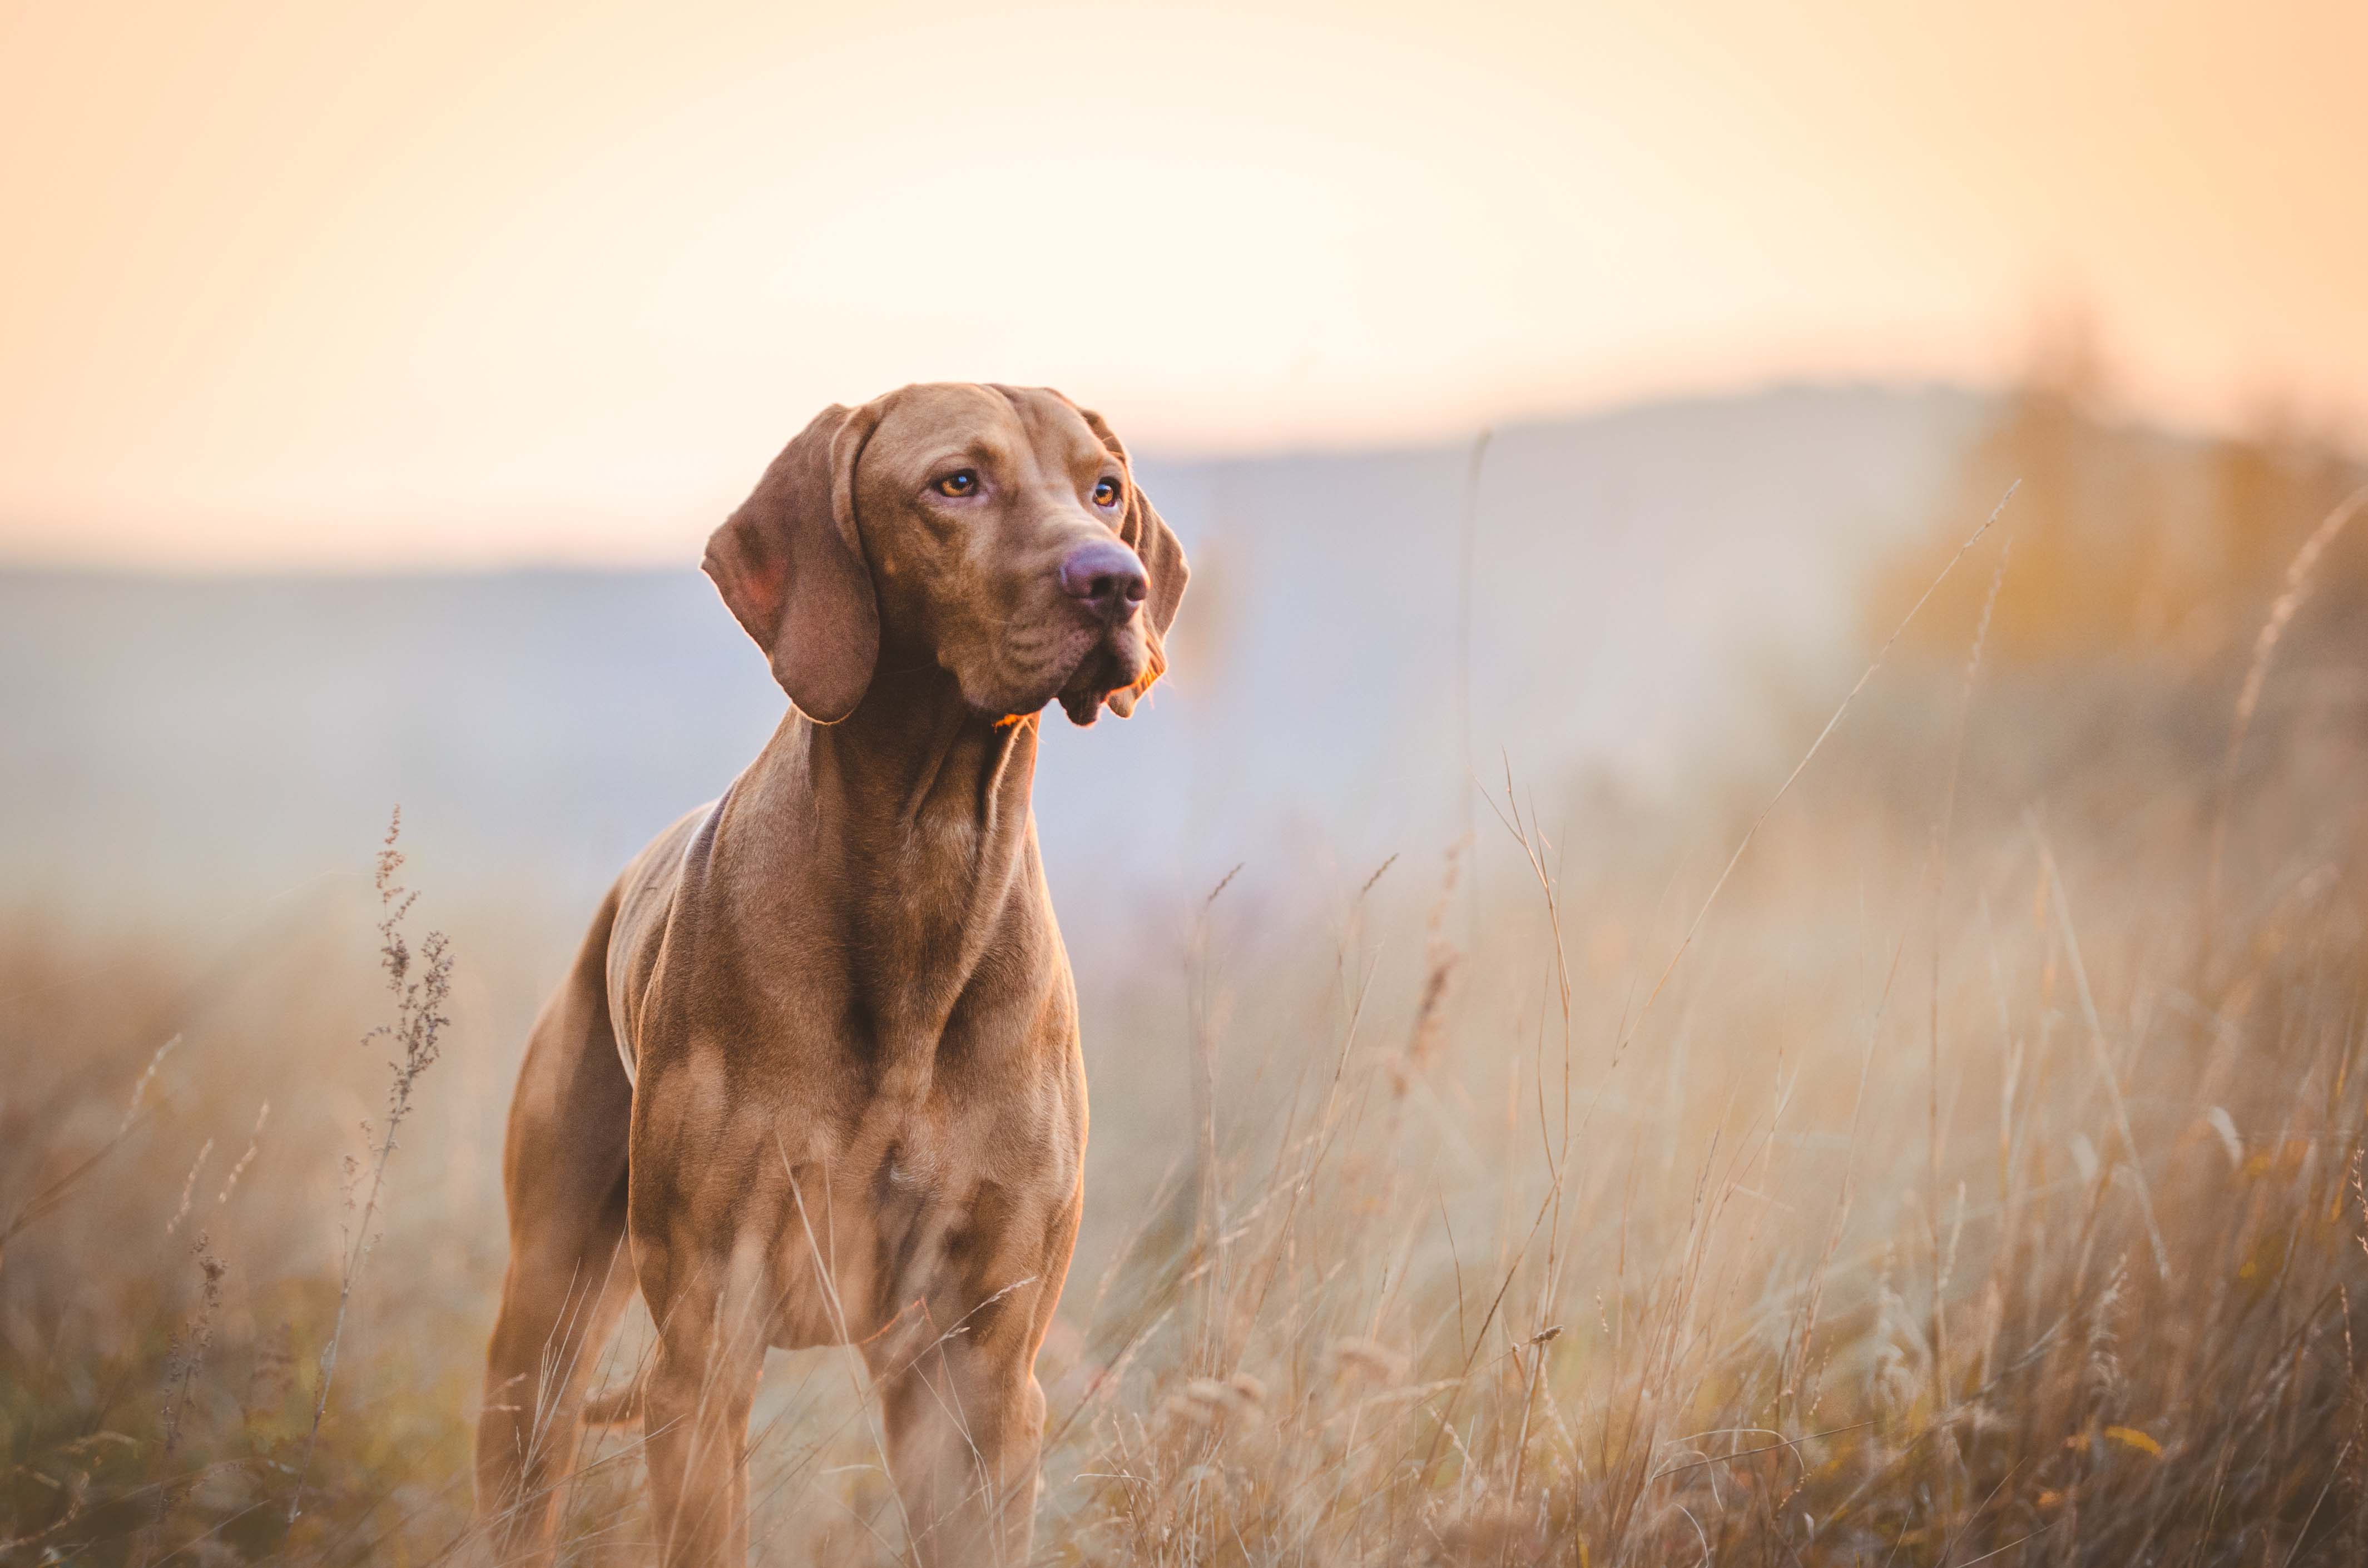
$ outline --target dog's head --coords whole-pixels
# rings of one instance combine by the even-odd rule
[[[997,719],[1034,713],[1057,698],[1075,723],[1091,724],[1104,702],[1123,718],[1166,666],[1163,641],[1190,574],[1179,545],[1134,481],[1124,447],[1102,419],[1051,390],[943,382],[909,386],[855,409],[831,406],[773,460],[750,498],[711,537],[703,566],[797,708],[819,722],[835,723],[857,709],[883,659],[894,669],[932,662],[951,674],[971,707]]]

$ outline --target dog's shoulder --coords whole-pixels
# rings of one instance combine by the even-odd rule
[[[718,799],[685,814],[644,847],[620,876],[615,890],[617,914],[609,938],[606,970],[611,1021],[629,1079],[634,1075],[642,1000],[686,866],[712,844],[723,800]]]

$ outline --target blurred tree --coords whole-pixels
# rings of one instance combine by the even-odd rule
[[[2203,441],[2113,421],[2105,412],[2106,374],[2093,335],[2078,318],[2053,320],[2035,337],[2029,370],[1966,453],[1957,483],[1933,529],[1877,567],[1867,601],[1869,631],[1886,637],[1963,544],[1965,534],[2018,480],[2021,485],[1997,529],[1944,583],[1902,641],[1907,647],[1943,660],[1962,657],[1970,646],[1999,550],[2012,538],[2012,562],[1999,590],[1987,642],[1990,656],[2011,665],[2117,658],[2166,662],[2190,671],[2248,650],[2299,545],[2362,476],[2360,466],[2306,430],[2282,405],[2267,405],[2247,433]],[[2319,629],[2358,623],[2368,611],[2368,531],[2340,541],[2314,582],[2312,619]]]

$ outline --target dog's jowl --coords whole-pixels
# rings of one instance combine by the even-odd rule
[[[1040,869],[1030,795],[1042,712],[1053,703],[1085,725],[1105,706],[1125,717],[1165,668],[1163,642],[1188,578],[1178,544],[1134,483],[1124,448],[1104,422],[1050,390],[938,383],[825,412],[791,443],[710,542],[704,566],[793,704],[769,743],[717,801],[687,815],[642,852],[604,901],[572,970],[536,1022],[510,1114],[504,1169],[512,1244],[476,1447],[479,1501],[515,1561],[548,1561],[556,1503],[586,1421],[641,1424],[663,1561],[739,1563],[746,1557],[747,1415],[766,1348],[857,1344],[871,1372],[914,1555],[929,1564],[1021,1563],[1030,1547],[1044,1404],[1032,1365],[1062,1287],[1080,1215],[1087,1108],[1073,982]],[[637,1381],[594,1396],[602,1345],[637,1289],[659,1327],[656,1354]]]

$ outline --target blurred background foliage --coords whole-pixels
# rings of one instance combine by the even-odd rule
[[[2248,655],[2297,551],[2368,473],[2327,431],[2312,429],[2275,404],[2260,409],[2248,430],[2205,437],[2174,436],[2114,416],[2110,364],[2090,330],[2076,316],[2039,327],[2024,380],[2000,399],[1963,459],[1948,517],[1978,517],[2015,490],[1991,549],[2013,539],[2013,570],[1999,585],[1987,646],[2005,666],[2059,666],[2102,659],[2148,662],[2179,677],[2217,671]],[[1869,634],[1887,637],[1953,556],[1964,537],[1942,526],[1896,554],[1879,569],[1865,608]],[[1963,657],[1989,596],[1990,560],[1975,558],[1943,584],[1904,638],[1905,646],[1937,658]],[[2368,529],[2348,529],[2316,572],[2310,589],[2321,603],[2305,634],[2317,644],[2356,631],[2368,603]]]

